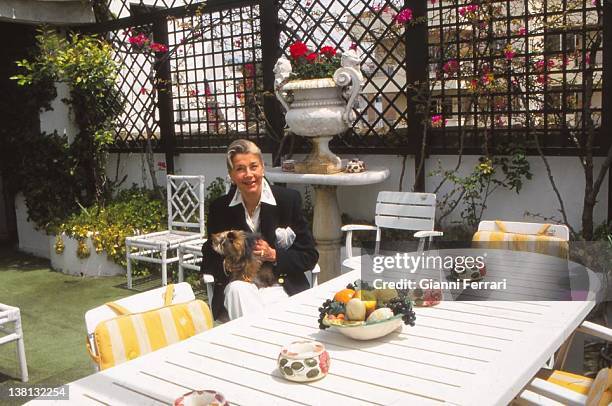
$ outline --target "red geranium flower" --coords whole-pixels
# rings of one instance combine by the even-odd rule
[[[290,53],[292,57],[292,58],[297,59],[306,55],[309,51],[307,47],[304,43],[300,41],[296,41],[295,43],[290,46]]]
[[[313,62],[317,59],[318,55],[316,52],[312,52],[306,56],[307,61],[312,62]]]
[[[324,46],[323,48],[322,46],[320,53],[323,55],[328,57],[332,57],[336,55],[336,49],[331,46]]]

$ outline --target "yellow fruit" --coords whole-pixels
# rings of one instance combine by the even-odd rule
[[[377,302],[376,300],[373,300],[369,301],[364,301],[364,302],[366,309],[366,319],[375,309],[376,311],[376,306]]]
[[[334,300],[345,304],[355,296],[355,290],[351,289],[344,289],[342,290],[337,292],[334,297]]]

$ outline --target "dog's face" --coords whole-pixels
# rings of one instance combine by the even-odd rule
[[[251,255],[255,240],[255,239],[245,232],[240,230],[230,230],[212,235],[212,248],[221,255],[227,258],[231,258],[235,260],[243,259]]]

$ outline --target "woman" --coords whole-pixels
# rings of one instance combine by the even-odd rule
[[[228,194],[217,199],[211,203],[207,223],[208,242],[203,246],[202,272],[213,275],[215,280],[212,310],[215,319],[233,319],[243,315],[261,311],[265,305],[307,289],[309,285],[304,272],[315,267],[318,257],[314,241],[302,212],[301,199],[298,191],[276,186],[270,186],[264,178],[264,164],[260,149],[253,143],[247,140],[235,140],[227,149],[227,168],[233,185]],[[259,255],[261,259],[274,265],[274,275],[278,278],[279,286],[261,289],[250,283],[241,281],[229,282],[229,278],[223,268],[223,258],[212,249],[210,235],[232,229],[261,233],[262,239],[258,240],[254,248],[255,255]]]

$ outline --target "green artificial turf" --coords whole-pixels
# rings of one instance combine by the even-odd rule
[[[84,320],[84,313],[88,310],[110,301],[134,294],[125,288],[125,277],[85,278],[66,275],[51,270],[49,261],[19,253],[8,248],[0,248],[0,303],[20,307],[25,343],[26,355],[30,380],[28,384],[60,385],[94,373],[85,345],[86,330]],[[0,390],[13,386],[20,385],[19,365],[16,356],[15,343],[0,345]],[[5,399],[0,399],[0,405],[11,404]]]

